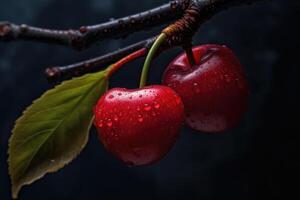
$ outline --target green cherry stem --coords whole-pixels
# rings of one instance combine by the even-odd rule
[[[165,33],[161,33],[155,41],[150,50],[149,51],[149,52],[144,63],[142,72],[140,80],[140,88],[144,87],[146,85],[146,81],[148,76],[149,69],[153,58],[155,55],[155,54],[163,42],[167,39],[167,35]]]

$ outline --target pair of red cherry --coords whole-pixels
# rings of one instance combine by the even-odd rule
[[[115,88],[109,91],[101,97],[94,109],[95,115],[95,119],[94,123],[99,133],[99,137],[107,149],[117,157],[128,165],[148,165],[160,159],[168,152],[175,142],[184,121],[187,125],[196,130],[203,132],[219,132],[224,131],[234,126],[239,120],[245,111],[247,106],[248,88],[245,76],[242,70],[240,63],[231,50],[226,47],[217,45],[204,45],[193,48],[193,52],[196,64],[195,66],[190,66],[186,54],[182,54],[169,64],[165,72],[163,78],[163,84],[167,86],[157,85],[150,86],[139,89],[130,90],[122,88]]]

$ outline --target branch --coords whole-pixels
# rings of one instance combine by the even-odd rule
[[[153,43],[154,42],[156,37],[154,37],[134,44],[111,53],[98,57],[88,60],[73,64],[65,66],[58,66],[47,68],[45,71],[46,77],[47,75],[48,80],[53,81],[64,78],[83,75],[83,74],[96,71],[99,70],[100,67],[107,66],[112,63],[115,62],[120,59],[131,53],[144,48],[148,49]]]
[[[167,23],[180,18],[189,4],[191,0],[174,0],[162,6],[144,12],[118,19],[97,25],[89,26],[83,26],[77,30],[78,29],[62,30],[56,30],[46,29],[24,25],[18,25],[8,22],[0,22],[0,41],[6,41],[27,40],[39,42],[57,44],[67,46],[79,50],[87,48],[99,41],[109,38],[113,38],[117,39],[126,37],[126,36],[135,32],[151,28]]]
[[[199,12],[199,23],[203,22],[221,10],[234,6],[253,3],[257,1],[263,1],[261,0],[174,0],[162,6],[144,12],[118,19],[97,25],[89,26],[83,26],[78,29],[60,30],[53,30],[29,26],[24,24],[18,25],[8,22],[0,22],[0,41],[6,41],[27,40],[39,42],[57,44],[67,46],[79,50],[87,48],[99,41],[109,38],[123,38],[132,33],[161,25],[180,18],[191,4],[195,6]]]
[[[179,45],[184,46],[189,44],[192,37],[198,29],[200,25],[206,21],[219,12],[228,8],[241,5],[254,3],[261,0],[191,0],[190,5],[186,8],[185,12],[181,18],[173,24],[169,26],[164,30],[168,36],[168,42],[160,50],[158,54],[163,51],[172,47]],[[46,70],[46,75],[48,79],[52,80],[56,80],[72,76],[78,76],[90,72],[96,71],[101,67],[106,66],[137,50],[144,48],[148,49],[153,44],[155,37],[146,40],[105,55],[100,57],[69,65],[65,66],[60,66],[48,68]]]

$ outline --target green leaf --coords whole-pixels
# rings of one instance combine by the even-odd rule
[[[27,185],[42,177],[47,173],[56,171],[74,159],[81,151],[87,142],[89,130],[92,123],[93,117],[92,109],[98,99],[107,90],[107,71],[104,71],[87,75],[67,81],[46,92],[30,106],[24,111],[23,115],[17,120],[10,139],[9,146],[9,171],[12,182],[12,197],[17,199],[18,193],[22,186]]]

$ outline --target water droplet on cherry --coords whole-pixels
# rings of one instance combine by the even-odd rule
[[[229,75],[225,74],[224,77],[225,75],[225,79],[227,83],[230,83],[231,81],[231,77],[230,79]]]
[[[160,104],[159,104],[156,102],[154,102],[154,108],[159,109],[160,108]]]
[[[244,87],[243,83],[238,79],[236,79],[236,83],[239,89],[243,89]]]
[[[139,115],[138,118],[138,122],[143,122],[144,119],[143,119],[142,115]]]
[[[143,105],[145,106],[144,109],[145,111],[149,111],[153,108],[149,105],[147,104]]]
[[[118,119],[118,116],[114,116],[114,121],[118,121],[119,117]]]
[[[113,123],[112,123],[111,119],[108,119],[107,126],[110,127],[111,127]]]
[[[100,122],[98,124],[99,127],[103,127],[103,121],[101,119]]]
[[[193,83],[194,89],[196,93],[199,93],[200,92],[198,83],[194,82],[196,83]]]

